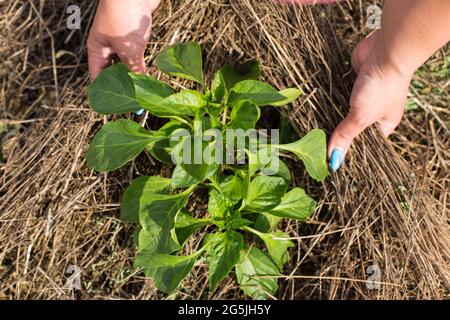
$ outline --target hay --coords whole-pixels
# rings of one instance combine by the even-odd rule
[[[34,1],[16,0],[1,4],[0,29],[2,33],[1,60],[1,118],[22,126],[8,152],[6,163],[1,167],[0,238],[0,298],[57,299],[152,299],[161,298],[150,281],[132,269],[134,251],[131,240],[132,228],[117,220],[120,195],[134,175],[157,171],[164,174],[164,168],[156,168],[146,155],[128,167],[109,175],[97,174],[86,168],[83,155],[90,140],[102,118],[90,111],[85,99],[86,71],[84,45],[95,4],[89,1],[79,1],[84,18],[82,31],[71,32],[65,28],[65,4],[60,1]],[[280,283],[279,299],[374,299],[443,298],[447,296],[450,276],[449,262],[448,189],[449,143],[445,123],[446,110],[437,108],[434,100],[415,91],[414,96],[423,106],[424,111],[421,116],[407,118],[392,144],[379,136],[374,128],[360,137],[350,152],[347,166],[323,185],[312,183],[297,165],[295,182],[305,187],[321,201],[313,219],[307,223],[287,222],[282,227],[300,241]],[[345,112],[352,81],[349,64],[348,44],[361,36],[361,8],[357,6],[307,7],[282,6],[247,0],[225,1],[166,1],[160,7],[155,17],[147,61],[149,66],[160,49],[168,43],[193,39],[201,42],[204,48],[205,70],[212,70],[227,62],[257,57],[262,61],[264,79],[281,88],[298,84],[304,91],[304,98],[284,112],[301,135],[316,126],[331,131]],[[182,299],[212,298],[239,299],[243,298],[230,276],[216,293],[207,296],[206,269],[202,263],[191,274],[175,297]],[[379,266],[382,284],[379,290],[368,290],[367,266]],[[68,281],[70,264],[81,269],[82,290],[74,290]],[[188,244],[195,247],[201,235]],[[153,66],[151,72],[160,77]]]

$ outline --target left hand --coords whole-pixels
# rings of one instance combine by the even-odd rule
[[[386,61],[383,56],[383,35],[381,31],[377,31],[362,41],[355,49],[352,55],[352,64],[357,76],[353,89],[350,101],[350,108],[347,116],[335,129],[329,141],[328,154],[332,171],[339,169],[354,138],[372,124],[376,124],[384,136],[389,136],[401,122],[409,86],[414,70],[405,71]]]

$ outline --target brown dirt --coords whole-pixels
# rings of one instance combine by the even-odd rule
[[[118,221],[119,198],[133,176],[150,173],[167,174],[164,168],[153,167],[150,157],[144,155],[131,165],[112,174],[97,174],[86,167],[83,155],[94,132],[105,118],[91,112],[86,100],[87,71],[84,45],[96,2],[78,0],[83,16],[83,28],[72,32],[65,27],[65,1],[13,0],[0,3],[0,119],[3,161],[0,166],[0,299],[151,299],[164,298],[142,274],[132,269],[134,253],[131,239],[132,227]],[[406,114],[402,125],[389,142],[372,129],[358,138],[342,171],[332,176],[322,185],[311,182],[305,175],[301,166],[296,166],[296,183],[303,186],[320,201],[318,210],[308,223],[286,222],[282,227],[299,241],[281,282],[277,299],[440,299],[449,297],[450,262],[448,212],[450,150],[448,128],[449,80],[426,72],[415,77],[426,85],[424,89],[411,88],[411,98],[418,103],[419,109]],[[154,17],[154,25],[147,58],[151,73],[161,76],[153,66],[153,59],[163,46],[174,41],[197,40],[204,48],[205,70],[213,70],[226,62],[258,57],[262,61],[264,78],[279,88],[297,85],[306,93],[299,102],[283,112],[301,135],[313,128],[320,127],[330,132],[345,112],[353,78],[349,64],[350,47],[367,32],[364,28],[364,11],[360,3],[312,7],[285,6],[246,0],[225,1],[165,0]],[[181,299],[217,298],[232,299],[245,298],[229,276],[216,293],[207,292],[206,267],[201,263],[185,281],[175,297]],[[380,267],[382,284],[379,290],[367,289],[367,268],[372,265]],[[67,286],[68,268],[71,264],[81,269],[82,290],[72,290]],[[440,51],[428,65],[440,64],[449,54],[448,48]],[[200,234],[188,244],[193,247],[200,239]]]

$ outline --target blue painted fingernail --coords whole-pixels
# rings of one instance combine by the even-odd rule
[[[140,116],[144,113],[144,109],[141,109],[137,111],[136,110],[135,115]]]
[[[339,148],[334,148],[331,154],[330,161],[330,167],[333,172],[337,171],[340,168],[344,158],[344,153],[343,149]]]

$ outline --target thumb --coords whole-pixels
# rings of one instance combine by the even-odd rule
[[[337,171],[340,167],[349,148],[354,138],[367,128],[372,122],[368,119],[363,117],[356,111],[350,110],[350,111],[345,119],[337,126],[332,135],[329,141],[328,151],[328,155],[330,159],[330,167],[332,171]]]

